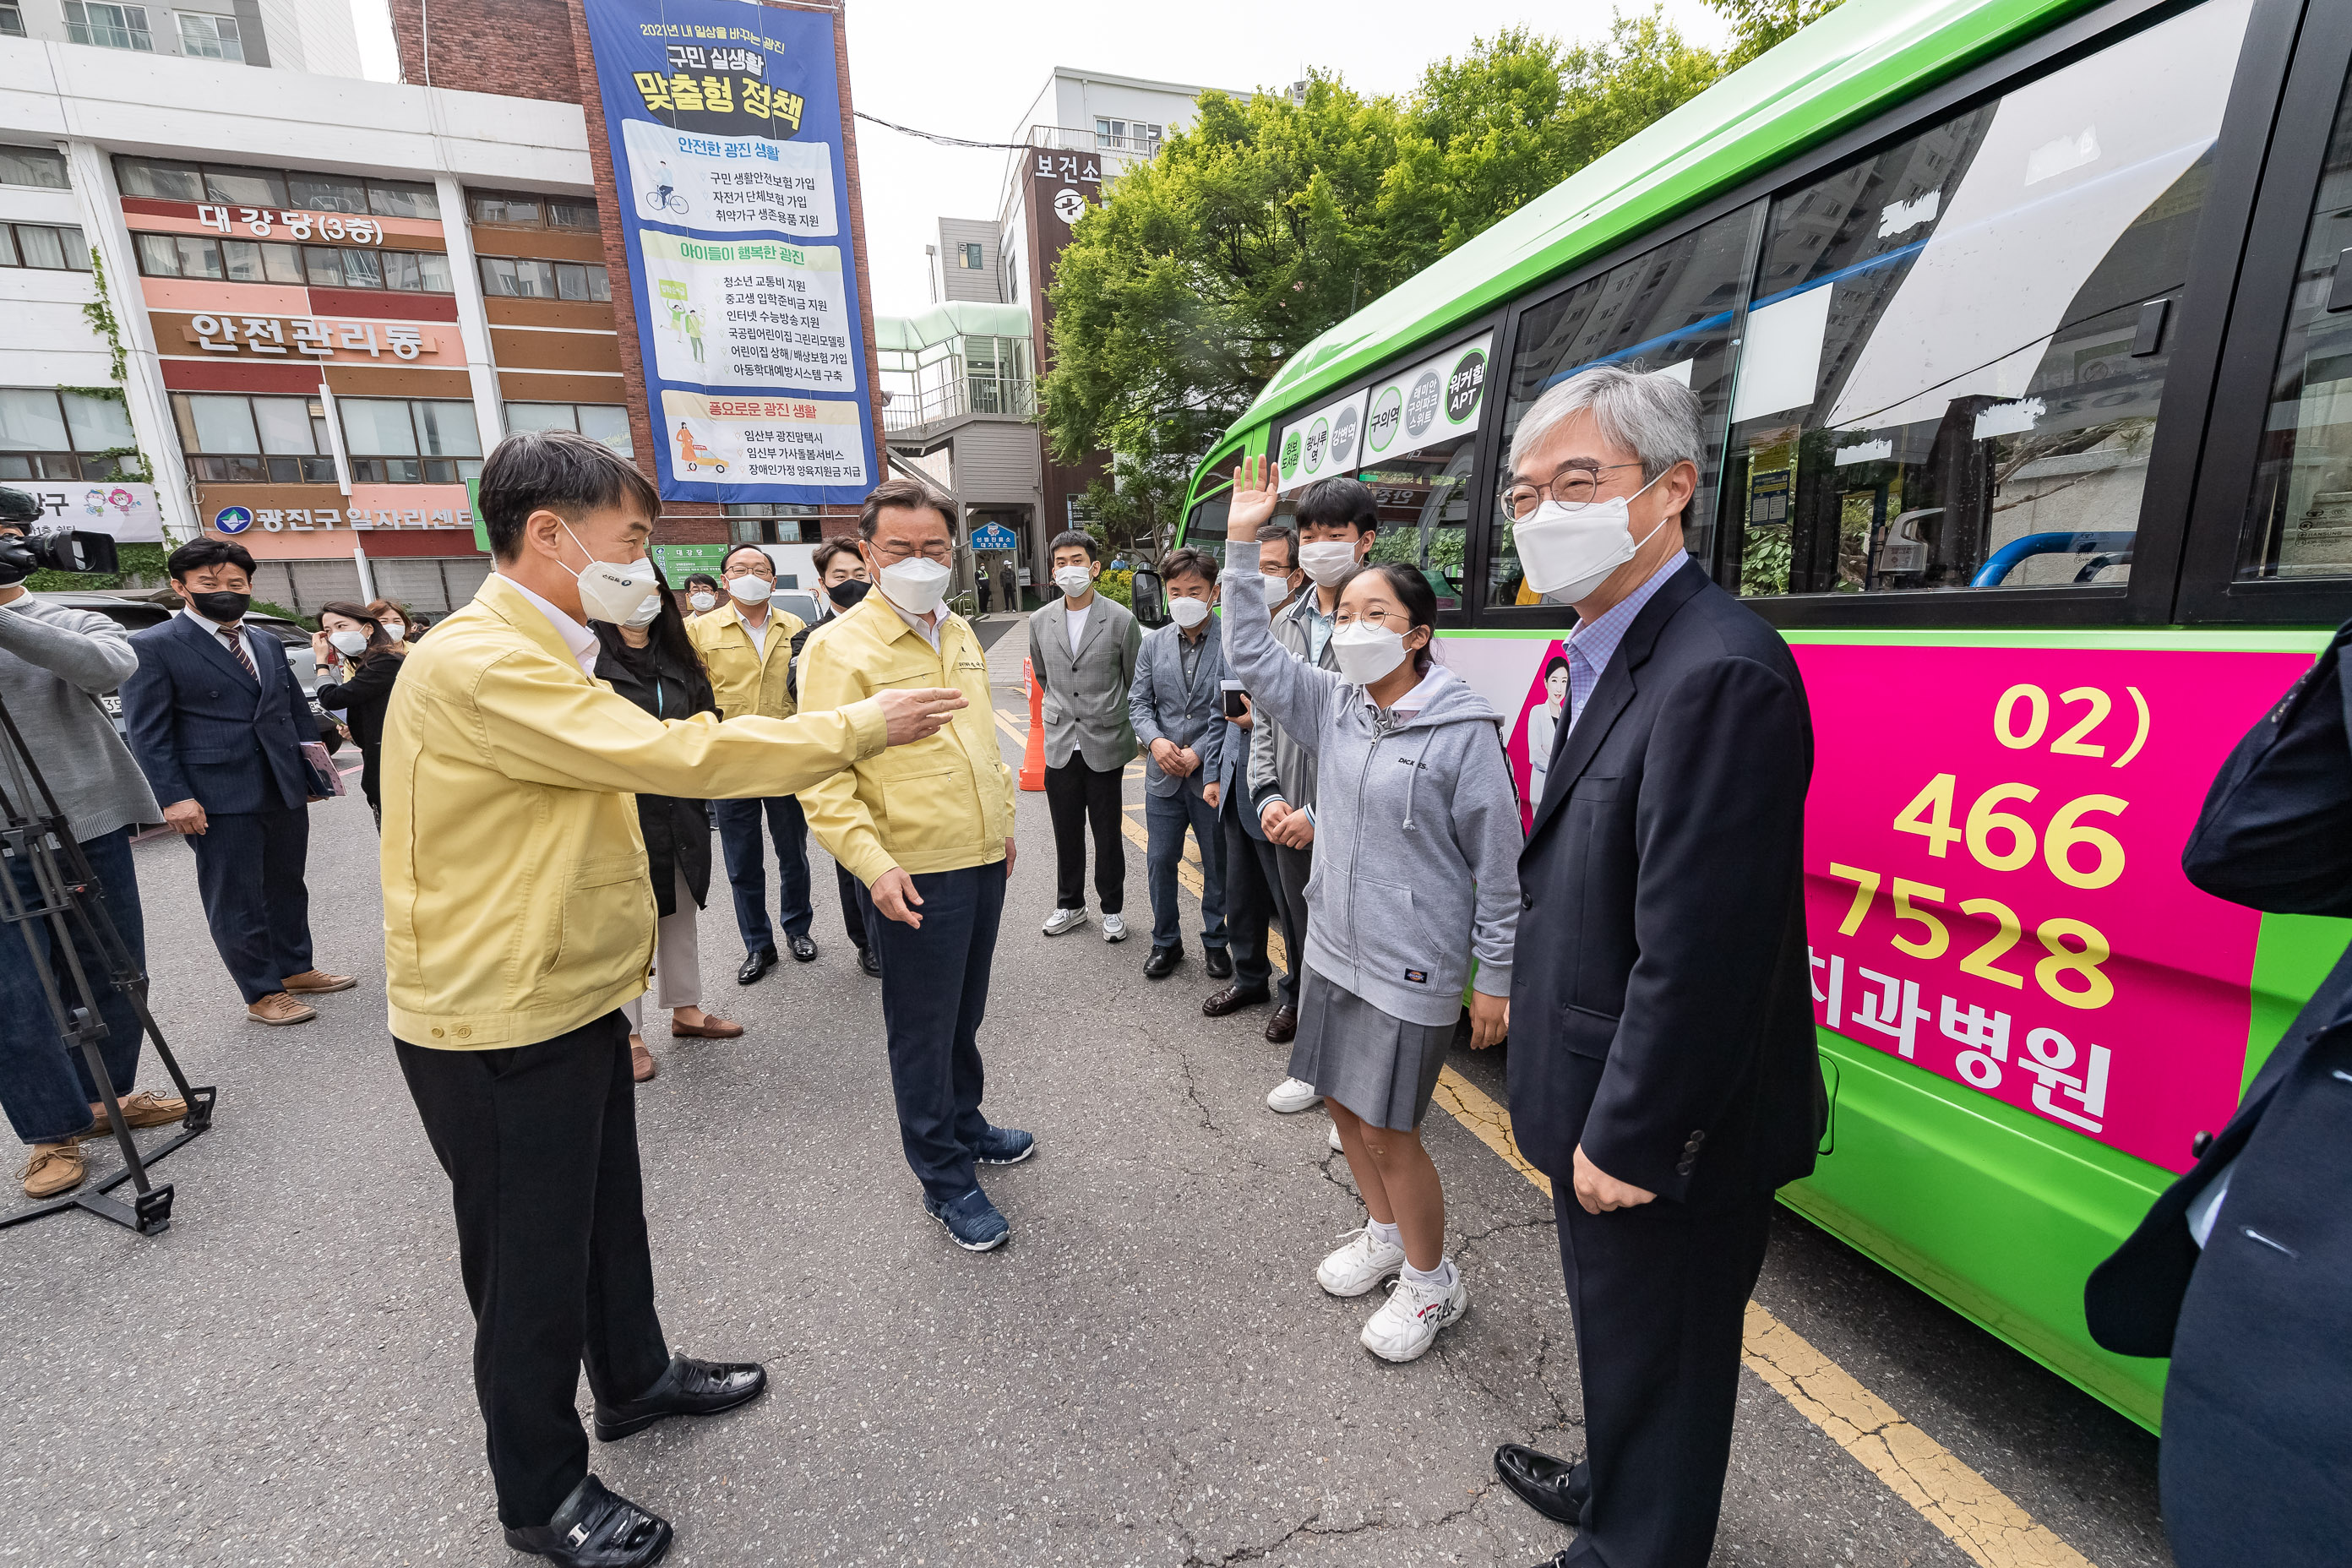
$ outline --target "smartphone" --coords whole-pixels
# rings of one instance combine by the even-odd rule
[[[1245,702],[1244,682],[1225,679],[1221,683],[1223,716],[1237,721],[1245,716],[1247,710]]]

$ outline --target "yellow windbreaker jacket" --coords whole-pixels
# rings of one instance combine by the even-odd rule
[[[1014,781],[1000,752],[990,696],[986,656],[968,622],[950,614],[942,617],[938,652],[876,591],[803,645],[800,678],[801,700],[812,711],[854,704],[884,689],[952,687],[961,690],[970,704],[930,738],[869,757],[801,791],[809,826],[828,852],[868,886],[895,865],[914,875],[1001,862],[1013,828]]]
[[[688,620],[689,637],[704,658],[723,718],[730,720],[751,715],[779,719],[791,717],[796,710],[788,683],[792,641],[804,626],[799,618],[771,605],[763,647],[757,647],[732,597],[712,611]]]
[[[441,621],[407,658],[387,713],[381,761],[383,813],[381,859],[391,1032],[397,1039],[427,1048],[488,1049],[533,1044],[579,1027],[645,991],[655,941],[656,909],[633,793],[698,798],[792,795],[885,748],[887,725],[878,702],[863,702],[788,720],[659,721],[582,671],[545,615],[501,576],[492,574],[469,605]]]

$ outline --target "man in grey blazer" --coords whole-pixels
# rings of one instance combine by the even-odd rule
[[[1052,540],[1054,579],[1063,596],[1032,613],[1028,625],[1030,665],[1043,693],[1046,798],[1056,844],[1057,905],[1042,928],[1046,936],[1060,935],[1085,923],[1086,834],[1090,825],[1096,849],[1096,884],[1107,942],[1120,942],[1127,934],[1123,915],[1125,863],[1121,791],[1124,769],[1139,749],[1128,705],[1142,631],[1129,610],[1096,591],[1102,567],[1098,544],[1089,533],[1072,529]]]
[[[1152,950],[1143,972],[1149,980],[1171,974],[1182,956],[1178,885],[1184,832],[1189,826],[1197,844],[1203,881],[1202,931],[1206,972],[1214,978],[1230,978],[1234,971],[1226,949],[1223,893],[1223,838],[1218,826],[1223,752],[1230,728],[1222,714],[1222,683],[1227,672],[1213,616],[1219,564],[1205,552],[1189,548],[1173,551],[1160,563],[1172,622],[1144,637],[1129,700],[1134,731],[1146,750],[1148,883],[1154,921]]]

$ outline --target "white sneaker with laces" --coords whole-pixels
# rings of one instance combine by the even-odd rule
[[[1085,924],[1087,917],[1084,909],[1057,908],[1043,924],[1043,933],[1048,937],[1058,936]],[[1116,916],[1106,917],[1106,922],[1118,920]]]
[[[1329,1126],[1328,1140],[1329,1148],[1335,1152],[1344,1152],[1344,1145],[1335,1121]]]
[[[1397,1272],[1406,1261],[1402,1245],[1381,1243],[1366,1227],[1350,1233],[1344,1245],[1328,1255],[1317,1268],[1317,1281],[1328,1294],[1344,1299],[1357,1298],[1370,1291],[1384,1276]]]
[[[1440,1330],[1458,1321],[1465,1313],[1469,1300],[1466,1284],[1458,1274],[1452,1290],[1417,1284],[1401,1276],[1391,1286],[1388,1299],[1365,1324],[1360,1342],[1373,1353],[1392,1363],[1415,1361],[1428,1350]]]
[[[1289,1114],[1304,1110],[1320,1102],[1322,1098],[1311,1083],[1287,1077],[1265,1096],[1268,1107],[1277,1113]]]
[[[1108,913],[1103,917],[1102,929],[1105,942],[1113,943],[1122,942],[1128,934],[1123,916],[1118,913]]]

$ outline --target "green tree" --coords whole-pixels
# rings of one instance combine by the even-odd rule
[[[1840,5],[1843,0],[1707,0],[1708,5],[1732,24],[1733,31],[1732,47],[1723,60],[1725,72],[1740,68]]]

